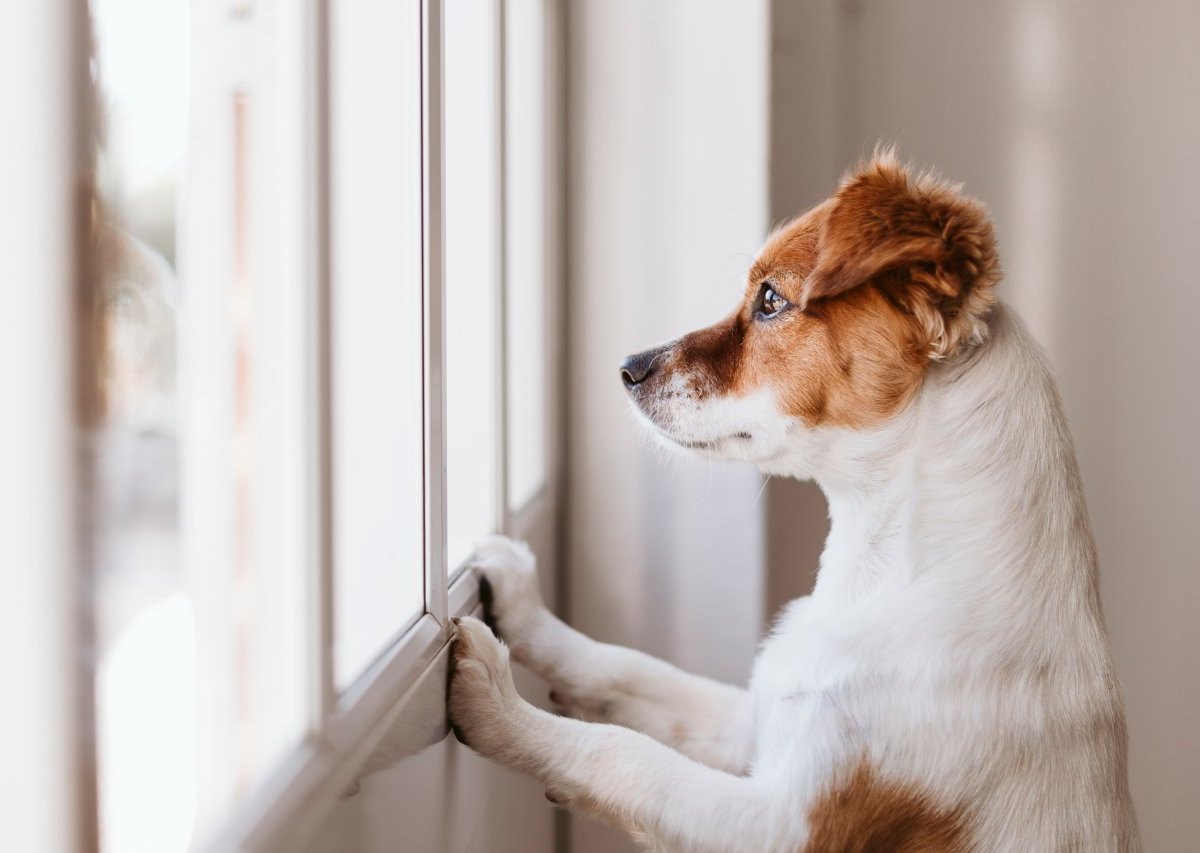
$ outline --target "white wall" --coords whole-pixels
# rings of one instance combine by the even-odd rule
[[[1128,695],[1133,789],[1148,851],[1191,851],[1200,835],[1200,664],[1200,625],[1192,612],[1200,598],[1200,557],[1193,540],[1200,504],[1200,332],[1200,294],[1192,251],[1200,228],[1200,5],[1191,0],[1151,3],[1000,2],[987,4],[936,0],[796,3],[776,0],[774,10],[772,215],[780,216],[816,202],[832,187],[832,177],[880,140],[899,142],[903,154],[943,170],[992,206],[1007,275],[1001,291],[1026,317],[1056,365],[1076,441],[1101,555],[1104,604],[1117,662]],[[774,518],[812,518],[811,493],[787,492],[770,507]]]
[[[580,629],[600,638],[642,648],[697,672],[744,682],[762,626],[761,477],[751,468],[680,459],[665,461],[643,441],[629,413],[617,367],[624,356],[724,317],[739,299],[746,269],[766,232],[767,16],[765,0],[694,3],[686,0],[575,0],[568,5],[568,501],[566,566],[570,618]],[[572,834],[576,853],[630,849],[619,836],[577,819]]]

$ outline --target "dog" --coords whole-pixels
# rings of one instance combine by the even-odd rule
[[[717,458],[750,461],[766,473],[815,479],[828,499],[831,525],[813,593],[786,605],[760,650],[748,690],[696,677],[643,654],[590,640],[555,618],[539,599],[533,558],[525,547],[499,537],[482,544],[474,565],[491,593],[486,615],[507,645],[476,619],[458,621],[447,709],[458,737],[482,755],[543,781],[552,801],[622,827],[647,849],[689,851],[1136,851],[1142,849],[1128,788],[1124,705],[1101,614],[1096,553],[1071,439],[1047,359],[1018,319],[994,294],[1001,276],[993,230],[986,208],[934,174],[918,173],[884,150],[849,174],[831,198],[772,233],[748,274],[744,299],[731,315],[712,326],[626,359],[620,374],[640,418],[666,445]],[[551,715],[523,701],[512,684],[509,655],[546,678],[568,715]]]

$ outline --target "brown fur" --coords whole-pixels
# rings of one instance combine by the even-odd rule
[[[964,853],[971,849],[968,822],[963,807],[939,807],[930,797],[914,787],[880,779],[864,759],[838,784],[825,793],[809,810],[810,834],[809,841],[801,853]]]
[[[697,394],[747,394],[767,385],[777,389],[788,411],[810,425],[863,427],[886,420],[915,396],[931,360],[949,355],[984,334],[983,319],[994,300],[993,289],[999,273],[991,224],[982,205],[960,194],[958,187],[926,177],[912,178],[891,154],[884,152],[846,180],[835,196],[773,234],[750,271],[744,304],[726,320],[682,338],[673,355],[670,369],[687,371]],[[763,283],[768,283],[792,305],[768,321],[754,317]]]
[[[927,175],[911,177],[892,152],[883,152],[844,182],[832,200],[822,228],[818,263],[805,281],[801,304],[839,295],[890,272],[898,274],[888,285],[902,304],[922,321],[932,355],[939,357],[953,353],[961,343],[981,333],[980,321],[994,301],[994,286],[1000,274],[992,225],[983,204],[962,195],[960,187]]]

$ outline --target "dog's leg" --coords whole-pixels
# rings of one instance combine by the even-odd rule
[[[744,773],[753,757],[754,712],[748,691],[689,674],[641,652],[594,641],[563,623],[544,607],[538,589],[534,559],[525,545],[495,536],[479,546],[474,564],[483,581],[486,617],[511,648],[513,656],[552,684],[552,700],[566,711],[593,721],[610,722],[640,731],[704,764],[733,773]]]
[[[646,736],[620,726],[596,724],[549,714],[520,699],[513,684],[507,650],[479,620],[461,619],[451,653],[453,662],[448,709],[457,737],[484,756],[539,779],[547,788],[547,795],[560,805],[584,811],[621,827],[655,848],[677,851],[792,850],[797,839],[785,835],[802,829],[795,823],[802,809],[775,810],[768,787],[753,778],[733,775],[702,765]]]

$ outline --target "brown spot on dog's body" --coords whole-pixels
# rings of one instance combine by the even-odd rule
[[[915,787],[880,778],[864,759],[812,805],[808,815],[810,831],[808,842],[800,853],[963,853],[972,849],[968,820],[964,807],[939,805],[926,793]]]
[[[768,240],[750,272],[744,304],[726,320],[683,337],[672,350],[669,372],[685,375],[694,394],[744,396],[765,388],[774,389],[785,410],[810,426],[866,427],[889,419],[916,395],[932,359],[946,356],[982,334],[984,316],[994,300],[992,289],[999,275],[991,225],[981,204],[961,195],[956,187],[925,177],[913,179],[892,156],[883,154],[845,181],[835,196],[777,231]],[[768,286],[790,303],[770,318],[757,313],[762,289]]]

